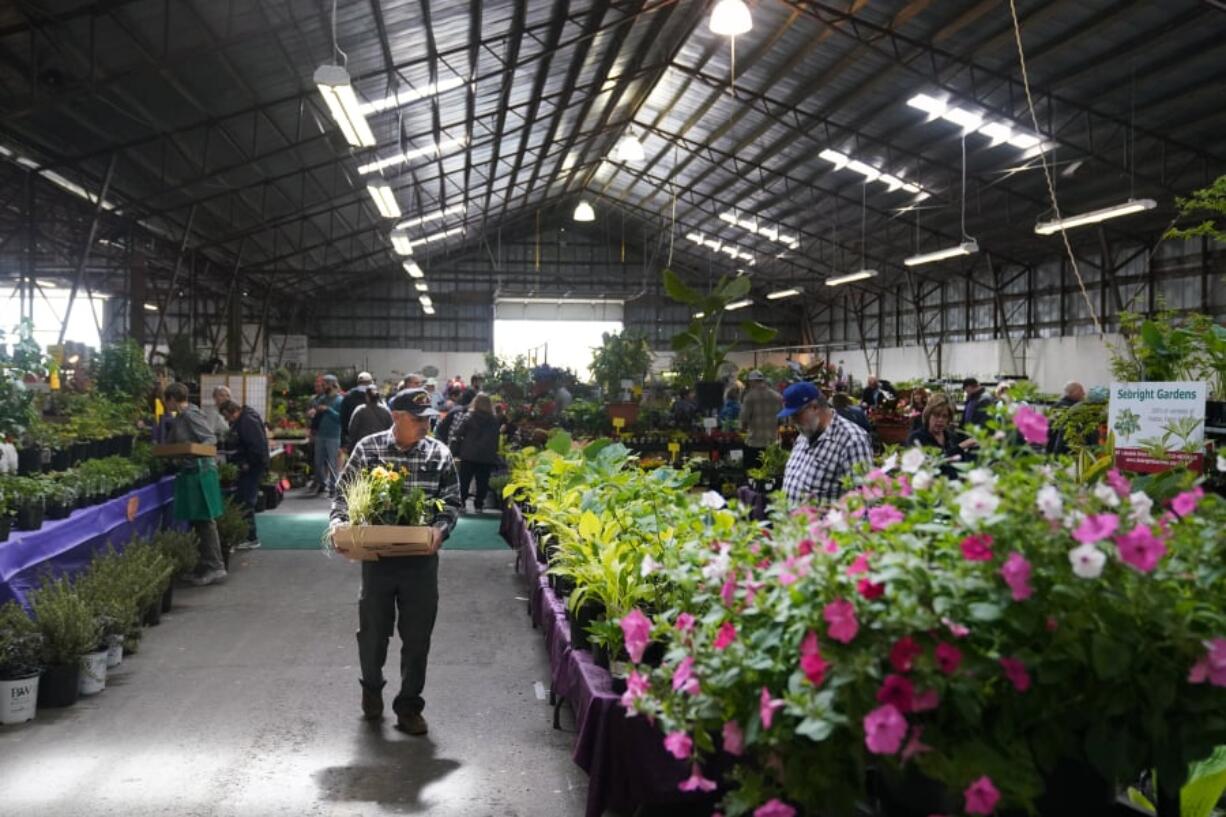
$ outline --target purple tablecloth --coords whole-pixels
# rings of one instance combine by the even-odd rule
[[[543,630],[550,659],[552,692],[569,701],[575,714],[578,732],[572,753],[573,761],[590,775],[585,817],[598,817],[608,809],[629,812],[642,805],[703,802],[713,797],[682,794],[676,786],[690,774],[687,766],[664,751],[661,732],[642,717],[627,717],[608,670],[596,665],[590,652],[573,649],[565,605],[547,584],[544,565],[537,560],[535,543],[517,507],[504,509],[501,531],[505,540],[520,551],[520,564],[529,582],[529,607],[533,622]]]
[[[172,508],[174,477],[167,477],[159,482],[106,502],[73,512],[68,519],[48,521],[37,531],[13,532],[8,541],[0,543],[0,605],[11,599],[26,605],[26,592],[39,586],[44,570],[51,569],[55,574],[75,573],[85,568],[97,552],[112,544],[118,551],[135,535],[149,535],[167,523]],[[139,502],[135,518],[130,522],[128,518],[129,502],[134,496]]]

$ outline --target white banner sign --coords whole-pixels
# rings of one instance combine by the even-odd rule
[[[1206,382],[1137,382],[1133,383],[1111,383],[1108,426],[1115,436],[1115,461],[1118,468],[1130,471],[1148,473],[1166,470],[1178,464],[1186,464],[1194,470],[1203,471],[1204,432],[1205,409],[1208,389]]]

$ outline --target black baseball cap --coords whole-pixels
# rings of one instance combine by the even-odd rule
[[[431,417],[438,416],[439,412],[432,407],[432,397],[424,388],[411,388],[402,390],[392,397],[388,404],[389,409],[394,412],[407,412],[419,417]]]

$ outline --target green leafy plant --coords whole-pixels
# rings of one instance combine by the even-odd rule
[[[174,574],[181,575],[191,573],[197,566],[199,559],[199,539],[193,531],[179,531],[171,529],[164,529],[156,534],[153,538],[155,544],[166,558],[174,567]]]
[[[781,443],[775,442],[769,445],[763,450],[760,465],[747,471],[747,475],[753,479],[762,480],[779,479],[783,476],[790,453],[782,447]]]
[[[39,671],[43,645],[43,638],[37,627],[22,607],[14,601],[9,601],[0,607],[0,680],[13,680],[26,677]]]
[[[1188,197],[1177,197],[1176,202],[1181,218],[1198,216],[1198,214],[1211,216],[1190,227],[1173,227],[1166,232],[1164,239],[1184,239],[1205,237],[1217,242],[1226,243],[1226,175],[1220,176],[1209,186],[1195,191]]]
[[[75,664],[82,655],[97,646],[101,637],[95,612],[66,577],[53,578],[47,575],[40,586],[29,594],[28,598],[35,622],[43,638],[42,660],[45,666],[51,667]]]
[[[1215,323],[1209,316],[1198,313],[1183,314],[1163,309],[1149,319],[1132,313],[1122,312],[1119,319],[1123,345],[1111,347],[1110,367],[1114,377],[1121,382],[1164,381],[1208,381],[1211,400],[1226,400],[1226,327]]]
[[[154,375],[146,360],[142,349],[134,340],[129,339],[121,343],[106,345],[95,361],[96,370],[94,378],[100,393],[127,401],[136,400],[142,401],[150,393],[155,381]]]
[[[751,282],[748,277],[721,278],[712,291],[705,295],[689,287],[670,268],[663,271],[664,288],[670,298],[695,310],[703,316],[694,318],[688,328],[673,338],[672,345],[675,352],[694,348],[701,356],[700,380],[708,382],[718,380],[720,368],[736,344],[720,344],[720,330],[728,304],[744,298],[750,292]],[[753,343],[764,344],[772,340],[778,331],[748,319],[739,324],[740,332]]]
[[[607,399],[612,399],[623,391],[621,384],[624,380],[640,383],[648,372],[652,359],[650,344],[642,334],[631,332],[603,333],[602,345],[593,349],[592,362],[589,367],[594,380],[602,389]]]
[[[242,507],[231,498],[227,496],[223,501],[223,513],[216,521],[220,543],[223,548],[231,549],[236,545],[246,541],[248,534],[248,525]]]

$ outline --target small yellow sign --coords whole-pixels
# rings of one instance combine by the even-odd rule
[[[625,425],[625,417],[616,417],[612,419],[612,424],[615,429],[620,432],[620,431]]]
[[[682,448],[678,442],[670,442],[667,447],[674,460],[679,453]]]

